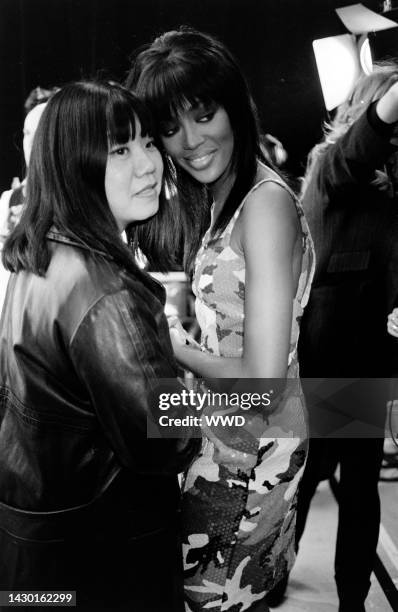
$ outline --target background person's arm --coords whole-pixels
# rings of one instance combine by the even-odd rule
[[[313,179],[320,190],[330,195],[337,192],[351,187],[355,189],[360,184],[369,184],[377,169],[381,169],[393,152],[392,145],[398,145],[398,139],[393,136],[396,129],[395,124],[398,120],[398,83],[395,83],[378,102],[373,102],[342,136],[338,137],[335,143],[328,145],[324,151],[320,153],[314,172],[316,175]],[[331,203],[339,201],[329,197]],[[307,197],[304,192],[303,197]]]

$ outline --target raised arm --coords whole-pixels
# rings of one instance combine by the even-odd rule
[[[398,122],[398,81],[390,88],[378,102],[376,106],[376,112],[381,121],[388,124],[392,124]]]
[[[391,144],[397,145],[398,141],[394,136],[394,125],[398,120],[398,83],[395,83],[378,102],[375,102],[368,107],[342,136],[335,135],[337,139],[334,144],[330,144],[320,153],[316,167],[316,185],[328,192],[337,191],[351,185],[356,186],[362,182],[368,184],[372,179],[375,170],[381,168],[391,154]],[[332,134],[329,138],[334,138]]]
[[[277,378],[286,376],[291,330],[293,300],[297,280],[294,273],[294,261],[295,247],[300,239],[300,230],[296,210],[291,197],[286,190],[274,183],[264,183],[248,197],[239,220],[240,243],[245,258],[246,274],[245,299],[244,348],[242,358],[229,358],[215,356],[181,345],[175,337],[173,344],[178,360],[186,367],[206,378]]]

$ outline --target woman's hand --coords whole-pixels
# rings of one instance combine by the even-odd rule
[[[9,208],[8,225],[10,232],[17,225],[20,219],[22,213],[23,207],[22,203],[21,205],[16,205]]]
[[[181,348],[185,345],[185,341],[182,337],[178,330],[174,327],[173,327],[169,329],[172,346],[176,357],[178,358],[179,353]]]
[[[388,316],[387,329],[388,333],[393,336],[398,338],[398,308],[395,308]]]
[[[184,348],[189,347],[196,349],[200,349],[200,346],[194,339],[183,327],[177,316],[168,317],[169,330],[172,346],[178,360],[181,356],[181,348],[184,347]]]

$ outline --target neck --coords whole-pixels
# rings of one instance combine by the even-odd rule
[[[214,201],[214,208],[215,216],[217,216],[223,207],[226,200],[233,186],[236,176],[235,172],[228,172],[213,183],[209,187],[210,192]]]

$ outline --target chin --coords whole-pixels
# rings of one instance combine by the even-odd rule
[[[190,171],[189,173],[194,179],[203,184],[211,184],[216,182],[220,177],[224,175],[227,168],[222,167],[218,166],[214,166],[205,169],[201,171]]]
[[[157,201],[152,204],[148,205],[144,211],[140,219],[142,221],[143,221],[150,218],[156,214],[158,212],[159,208],[159,202]]]
[[[215,182],[222,174],[222,172],[218,172],[210,170],[205,170],[207,171],[198,171],[194,173],[192,172],[190,173],[193,178],[199,182],[203,184],[211,184]]]

